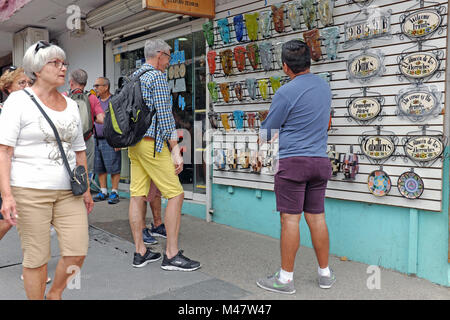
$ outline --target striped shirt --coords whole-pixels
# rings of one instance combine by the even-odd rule
[[[133,75],[133,76],[142,70],[151,70],[154,72],[148,72],[142,75],[140,79],[141,83],[141,89],[144,101],[150,110],[156,109],[156,116],[153,117],[152,123],[144,136],[145,137],[151,137],[156,139],[156,151],[161,153],[165,141],[170,140],[177,140],[177,136],[174,118],[172,112],[172,108],[168,83],[166,79],[166,74],[156,69],[152,66],[146,63],[138,70]],[[155,138],[155,129],[156,117],[158,118],[157,131]]]

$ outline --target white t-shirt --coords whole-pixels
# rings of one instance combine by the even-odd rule
[[[63,161],[53,130],[36,105],[26,93],[21,90],[10,94],[4,104],[0,119],[0,144],[15,147],[11,165],[11,177],[10,182],[11,186],[40,189],[61,190],[71,190],[69,175]],[[55,111],[45,106],[39,98],[33,93],[32,88],[25,89],[34,95],[37,101],[52,121],[57,129],[70,166],[73,170],[76,164],[75,151],[82,151],[86,149],[83,137],[79,111],[76,102],[66,96],[67,106],[64,111]]]

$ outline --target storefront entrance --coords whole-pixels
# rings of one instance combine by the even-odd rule
[[[205,147],[203,136],[205,130],[206,108],[206,72],[205,39],[202,31],[198,31],[174,38],[165,40],[172,48],[172,56],[171,65],[167,72],[172,99],[174,117],[178,131],[179,142],[182,147],[184,160],[184,169],[179,177],[185,191],[185,198],[204,201],[206,192],[206,166],[201,157]],[[115,55],[114,73],[115,83],[119,83],[120,77],[127,77],[145,63],[144,52],[143,47],[130,51]],[[122,160],[121,183],[130,183],[130,163],[126,150],[122,150]]]

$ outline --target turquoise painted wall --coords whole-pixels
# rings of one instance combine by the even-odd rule
[[[332,199],[326,199],[325,207],[327,223],[330,235],[330,253],[339,256],[346,256],[348,259],[399,271],[403,273],[414,273],[418,276],[442,285],[450,286],[450,265],[448,261],[449,225],[448,212],[449,200],[449,165],[447,160],[444,165],[444,171],[443,212],[417,211],[417,226],[415,227],[414,212],[404,208]],[[258,191],[251,189],[213,185],[212,195],[214,212],[213,221],[222,224],[267,235],[276,238],[280,238],[280,227],[279,214],[276,210],[274,193],[269,191],[259,191],[261,197],[257,197]],[[312,247],[310,235],[306,222],[303,218],[300,223],[301,245]]]

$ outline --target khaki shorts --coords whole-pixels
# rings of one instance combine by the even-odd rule
[[[27,268],[37,268],[47,264],[51,257],[50,234],[50,226],[53,225],[57,234],[61,256],[86,256],[88,249],[89,242],[87,213],[82,196],[74,196],[70,190],[45,190],[16,187],[12,187],[12,191],[16,204],[18,215],[17,224],[17,228],[21,241],[23,253],[23,266]]]
[[[154,140],[144,138],[134,146],[128,148],[128,153],[131,163],[130,169],[131,173],[130,196],[135,197],[142,196],[147,197],[152,180],[156,186],[160,191],[164,198],[170,199],[179,195],[184,192],[178,177],[175,173],[175,168],[171,158],[171,154],[166,144],[160,153],[156,152],[155,158],[153,156],[154,144]]]

